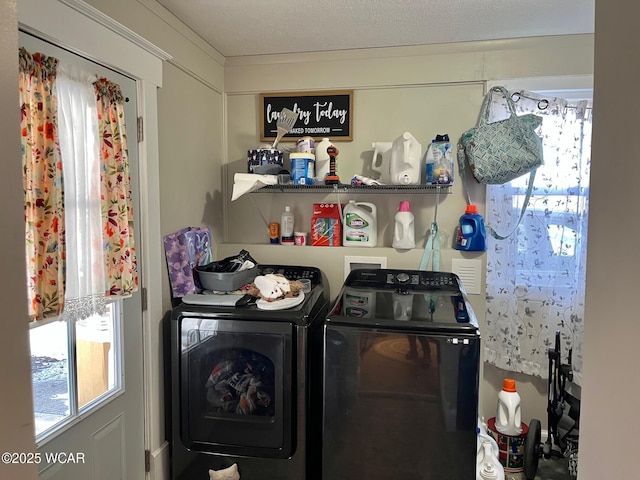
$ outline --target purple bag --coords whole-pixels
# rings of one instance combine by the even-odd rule
[[[196,275],[192,274],[195,267],[208,264],[212,261],[211,244],[211,233],[209,227],[187,227],[174,233],[166,235],[163,239],[172,297],[177,298],[193,293],[201,293],[203,289]]]

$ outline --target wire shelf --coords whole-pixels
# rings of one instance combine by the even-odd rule
[[[355,186],[348,184],[324,185],[320,184],[306,185],[298,185],[289,184],[285,185],[272,185],[266,186],[254,191],[253,193],[330,193],[334,192],[341,193],[415,193],[436,194],[438,193],[451,194],[451,185],[428,185],[424,184],[416,185],[384,185],[366,186],[368,185]]]

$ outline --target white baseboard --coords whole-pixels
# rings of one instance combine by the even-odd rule
[[[169,480],[170,473],[169,456],[169,444],[165,441],[157,450],[151,452],[150,465],[150,471],[147,476],[147,480]]]

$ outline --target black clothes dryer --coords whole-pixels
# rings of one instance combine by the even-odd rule
[[[323,431],[322,480],[375,480],[402,479],[441,480],[475,478],[476,465],[480,338],[477,322],[458,277],[452,273],[382,269],[361,269],[350,273],[331,308],[324,326]]]
[[[280,310],[264,310],[253,304],[242,306],[180,304],[173,309],[169,317],[170,383],[168,391],[170,418],[168,438],[171,448],[171,480],[190,480],[208,477],[208,469],[220,470],[237,463],[242,480],[304,480],[310,478],[310,472],[318,472],[320,460],[321,385],[321,328],[329,307],[329,288],[323,273],[316,267],[259,265],[259,274],[280,273],[289,279],[310,278],[312,288],[299,305]]]

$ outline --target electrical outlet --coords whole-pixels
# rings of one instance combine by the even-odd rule
[[[346,279],[348,275],[353,269],[362,268],[378,268],[383,269],[387,268],[387,257],[361,256],[344,256],[344,279]]]

